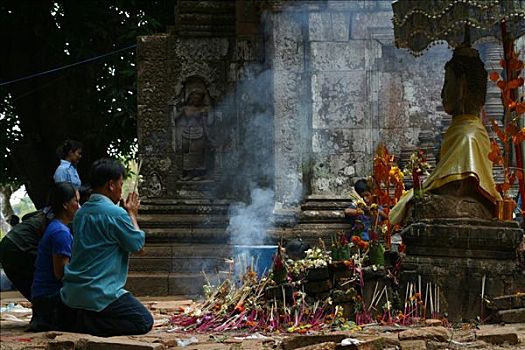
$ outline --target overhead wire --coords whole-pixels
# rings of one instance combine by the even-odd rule
[[[32,74],[22,77],[8,81],[0,82],[0,86],[4,86],[15,83],[21,81],[30,79],[65,69],[82,64],[100,59],[101,58],[105,57],[124,51],[128,50],[137,46],[136,44],[129,46],[100,55],[70,64],[44,71]]]

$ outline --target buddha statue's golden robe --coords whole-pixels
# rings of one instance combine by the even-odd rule
[[[440,153],[440,160],[433,172],[423,183],[423,192],[435,190],[453,181],[463,180],[472,177],[477,180],[478,192],[493,203],[501,197],[496,189],[492,173],[492,163],[488,157],[490,150],[490,140],[483,124],[478,116],[465,114],[454,116],[451,124],[444,136]],[[402,223],[405,219],[408,206],[413,197],[413,190],[409,190],[401,197],[399,201],[392,209],[389,215],[390,223],[395,224]]]

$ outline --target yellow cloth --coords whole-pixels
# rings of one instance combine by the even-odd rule
[[[423,191],[431,191],[453,181],[462,180],[472,176],[478,180],[480,193],[493,202],[501,198],[495,187],[492,171],[492,163],[488,157],[490,150],[490,140],[486,130],[479,117],[474,115],[461,115],[453,117],[450,127],[445,134],[440,153],[440,160],[433,172],[423,183]],[[402,223],[405,218],[407,207],[413,196],[413,190],[406,192],[392,209],[389,215],[390,223],[395,224]]]

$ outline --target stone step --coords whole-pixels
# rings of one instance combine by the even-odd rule
[[[140,214],[138,220],[139,224],[148,225],[159,225],[168,223],[172,223],[173,225],[182,224],[180,225],[190,224],[194,225],[198,224],[201,226],[217,225],[221,225],[228,224],[229,220],[228,216],[224,215],[218,215],[203,213],[197,214],[179,215],[175,214],[169,215],[156,215]]]
[[[188,13],[235,13],[235,1],[223,1],[225,0],[217,1],[204,1],[184,0],[180,0],[177,5],[179,14]]]
[[[201,228],[188,225],[187,227],[169,228],[145,228],[146,236],[146,243],[189,243],[216,242],[225,243],[229,242],[230,235],[225,232],[225,228]]]
[[[499,222],[495,220],[460,219],[436,219],[422,220],[405,228],[402,233],[404,243],[407,247],[408,254],[416,256],[441,256],[467,258],[494,259],[514,259],[517,247],[522,242],[523,232],[515,221]]]
[[[136,296],[159,296],[182,295],[188,297],[203,295],[203,285],[207,282],[203,273],[177,273],[159,272],[155,273],[129,272],[128,279],[125,288]],[[212,284],[219,282],[217,275],[211,274],[205,276],[210,280]]]
[[[206,25],[215,27],[220,26],[231,27],[235,20],[235,15],[230,13],[220,14],[216,13],[212,14],[200,13],[181,13],[178,17],[182,24],[184,22],[184,28],[188,28],[189,25],[193,26],[198,25]]]
[[[228,265],[225,260],[232,256],[232,247],[228,245],[210,244],[191,244],[169,243],[167,244],[147,244],[145,248],[145,254],[141,256],[132,256],[130,259],[130,271],[139,272],[199,272],[203,271],[210,272],[214,272],[228,269]]]
[[[130,271],[139,272],[165,272],[188,273],[198,273],[202,271],[216,273],[219,271],[226,271],[229,267],[225,260],[227,257],[200,257],[178,256],[171,257],[164,257],[160,258],[150,257],[138,257],[130,260]]]
[[[141,207],[139,213],[139,217],[145,215],[177,215],[183,214],[187,215],[192,214],[204,214],[227,215],[228,213],[229,204],[210,204],[188,203],[170,203],[161,205],[157,204],[147,204],[141,203]]]

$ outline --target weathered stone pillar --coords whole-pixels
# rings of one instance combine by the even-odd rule
[[[309,111],[307,103],[307,90],[308,84],[305,78],[305,66],[304,27],[305,13],[287,11],[269,14],[267,26],[271,31],[269,42],[270,61],[273,71],[274,139],[275,167],[275,211],[276,221],[293,222],[299,209],[305,190],[305,173],[310,151],[307,146],[309,119]]]
[[[170,134],[170,125],[169,118],[166,118],[168,107],[166,102],[169,98],[170,88],[170,78],[168,72],[168,34],[159,34],[138,38],[137,57],[138,66],[137,91],[138,112],[137,124],[138,142],[140,146],[139,155],[143,162],[140,174],[145,174],[140,191],[142,197],[159,197],[166,196],[168,192],[166,184],[172,164],[172,153],[169,146]]]

